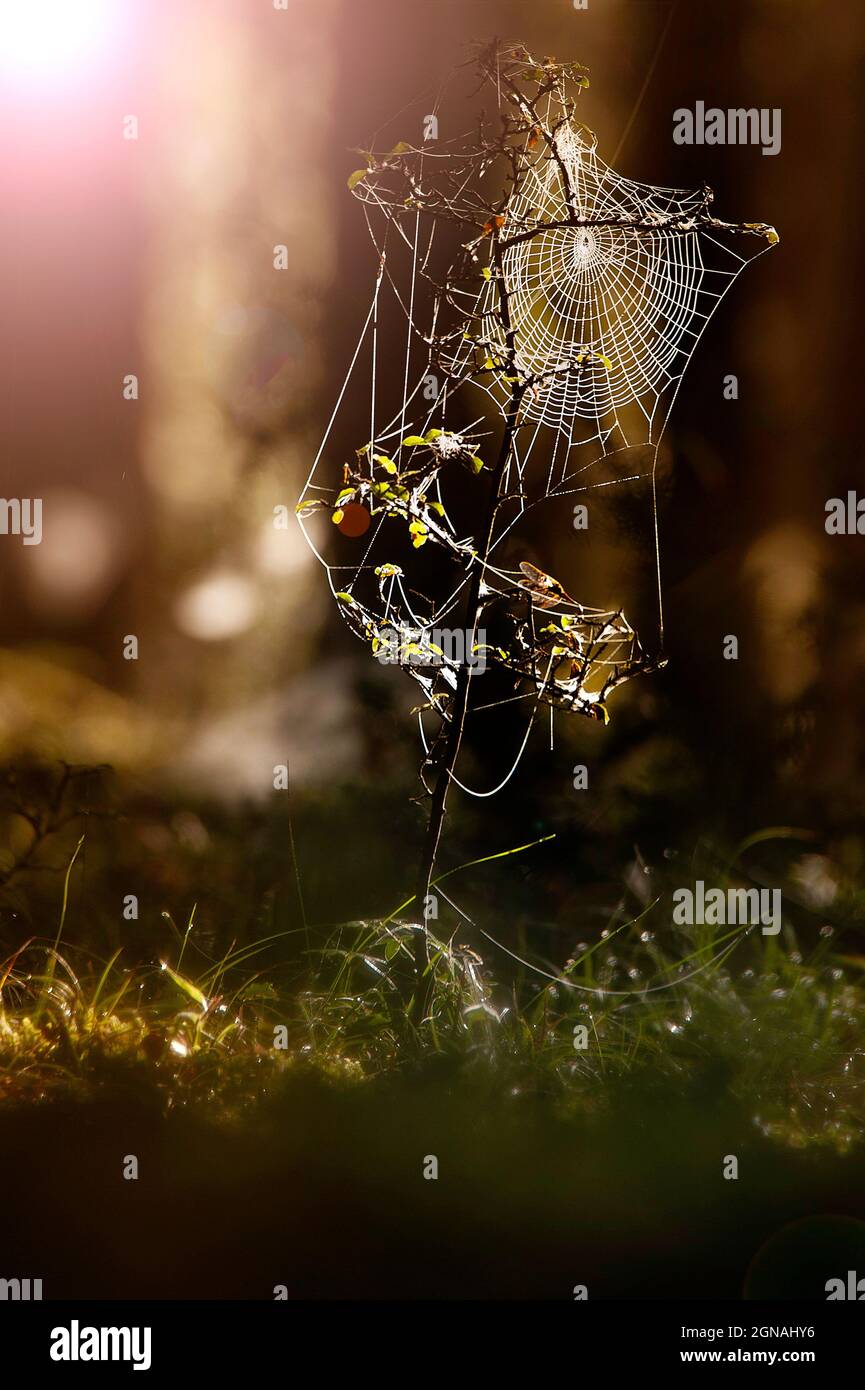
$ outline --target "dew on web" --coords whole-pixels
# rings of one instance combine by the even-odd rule
[[[395,660],[422,686],[431,720],[447,722],[460,661],[431,651],[424,637],[445,625],[477,628],[477,615],[462,612],[474,575],[480,568],[482,600],[513,617],[508,639],[473,654],[514,674],[514,700],[525,702],[527,730],[497,787],[474,794],[490,795],[506,783],[520,760],[540,704],[608,721],[607,698],[624,680],[663,663],[664,624],[656,477],[660,441],[687,364],[714,310],[747,262],[778,240],[772,228],[760,223],[729,224],[713,216],[709,188],[688,192],[635,182],[610,169],[598,155],[595,136],[575,115],[586,72],[575,64],[537,71],[521,48],[500,48],[479,55],[480,74],[494,87],[505,130],[481,127],[451,141],[401,142],[351,177],[352,193],[362,202],[378,260],[373,297],[351,365],[298,507],[304,533],[327,572],[344,620],[378,655],[384,628],[411,630],[428,662],[398,648]],[[651,658],[621,610],[602,610],[577,600],[543,569],[499,563],[503,544],[528,514],[552,502],[639,483],[648,485],[647,543],[655,550],[658,626]],[[348,389],[356,410],[358,380],[365,380],[370,416],[353,458],[336,465],[325,449]],[[460,533],[452,498],[464,490],[466,471],[499,491],[490,536]],[[411,551],[443,550],[457,570],[444,593],[428,598],[412,586],[401,562],[407,541]],[[343,534],[364,536],[357,559],[332,563],[310,521],[315,510],[330,511]],[[404,352],[393,359],[393,309],[405,319]],[[494,459],[503,429],[511,431],[505,458]],[[433,742],[421,713],[419,723],[427,755]],[[358,508],[366,508],[372,525],[357,527]]]

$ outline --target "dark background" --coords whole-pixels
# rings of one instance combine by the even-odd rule
[[[8,71],[2,100],[9,130],[10,214],[2,233],[6,313],[2,418],[4,492],[45,497],[44,544],[0,543],[1,752],[11,759],[112,764],[119,808],[161,822],[160,847],[119,835],[112,860],[154,874],[150,910],[193,895],[215,931],[238,900],[252,925],[263,891],[297,915],[284,806],[270,795],[274,763],[291,764],[299,864],[310,918],[329,922],[392,908],[410,882],[422,817],[411,801],[419,749],[409,711],[417,692],[398,672],[380,670],[340,623],[298,533],[272,533],[272,506],[293,505],[323,431],[371,296],[376,260],[345,180],[374,131],[439,84],[472,39],[498,36],[589,65],[593,81],[582,108],[605,158],[626,175],[670,186],[712,185],[720,215],[776,224],[782,244],[742,274],[696,350],[665,438],[661,514],[669,667],[616,695],[610,727],[560,718],[554,754],[541,728],[508,791],[493,801],[453,803],[442,868],[555,831],[558,839],[526,858],[462,876],[459,901],[471,915],[484,904],[496,922],[560,925],[615,903],[636,859],[650,866],[781,823],[807,831],[841,876],[859,872],[861,843],[861,538],[825,535],[824,502],[860,483],[858,252],[862,113],[856,87],[865,20],[855,3],[656,4],[649,0],[517,3],[289,3],[288,7],[227,3],[130,7],[112,20],[96,52],[58,72]],[[708,105],[782,108],[782,152],[765,158],[758,147],[673,145],[672,111],[701,99]],[[470,741],[464,771],[481,786],[497,777],[513,726]],[[201,852],[228,845],[213,875],[188,847],[198,839]],[[122,116],[140,114],[140,140],[120,139]],[[121,400],[125,372],[140,374],[140,400]],[[590,792],[572,791],[576,761],[590,766]],[[289,271],[272,270],[272,246],[290,246]],[[125,634],[140,636],[139,661],[121,659]],[[593,541],[599,569],[616,581],[602,538]],[[725,634],[739,636],[739,661],[722,660]],[[723,400],[723,378],[738,376],[739,400]],[[623,573],[621,584],[638,610],[645,597]]]

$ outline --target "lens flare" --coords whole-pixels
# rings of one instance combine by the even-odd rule
[[[59,77],[70,75],[92,64],[106,49],[117,11],[110,0],[41,0],[37,3],[27,3],[23,0],[0,0],[0,69],[8,77],[42,76]]]

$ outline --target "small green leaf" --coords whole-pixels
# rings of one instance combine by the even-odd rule
[[[366,176],[369,171],[366,169],[359,169],[352,172],[347,181],[347,186],[349,190],[353,190]]]
[[[428,442],[427,439],[422,436],[414,434],[406,436],[402,441],[403,446],[414,447],[424,445]]]
[[[161,967],[173,982],[198,1004],[201,1009],[206,1011],[208,1007],[208,1000],[201,990],[191,981],[174,970],[166,963],[162,962]]]
[[[355,605],[356,601],[350,593],[343,591],[335,592],[335,598],[339,601],[345,602],[351,606]]]
[[[241,997],[246,1000],[251,1000],[255,999],[264,1000],[273,1000],[277,998],[277,992],[275,986],[269,981],[254,981],[249,985],[243,988],[241,993]]]

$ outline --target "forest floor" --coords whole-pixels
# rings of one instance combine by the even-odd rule
[[[826,1280],[865,1266],[864,959],[846,943],[841,916],[860,909],[855,885],[805,919],[793,907],[773,935],[756,925],[682,926],[671,922],[669,887],[656,877],[638,910],[621,903],[559,966],[536,954],[531,965],[480,927],[428,925],[430,961],[421,1010],[413,1007],[415,922],[410,911],[326,928],[258,918],[273,929],[220,948],[193,908],[179,927],[164,909],[164,935],[139,935],[109,951],[80,901],[99,919],[98,876],[107,873],[73,821],[62,857],[40,887],[25,882],[33,856],[6,875],[4,925],[13,942],[0,963],[0,1170],[10,1202],[3,1263],[46,1281],[46,1297],[273,1298],[275,1289],[291,1297],[571,1297],[584,1286],[589,1297],[822,1297]],[[735,887],[748,881],[738,858],[712,880]],[[56,919],[40,932],[33,916],[53,902]]]

